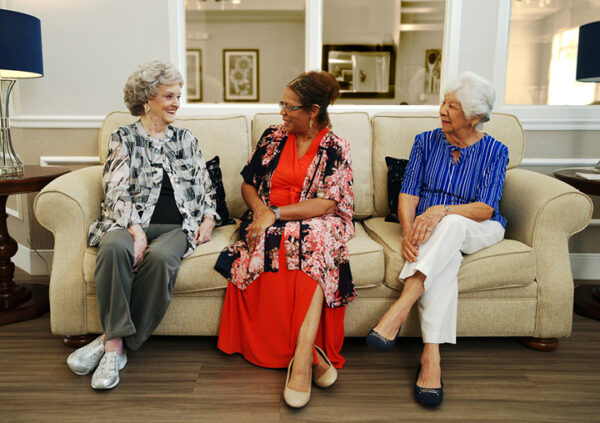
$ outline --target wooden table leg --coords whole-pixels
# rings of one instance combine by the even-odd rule
[[[588,285],[580,285],[575,288],[574,295],[574,311],[578,314],[592,319],[600,320],[600,286]]]
[[[32,286],[33,290],[23,286],[16,285],[13,281],[15,267],[10,258],[17,253],[18,247],[16,241],[10,237],[7,228],[7,219],[6,208],[7,195],[0,196],[0,325],[31,319],[36,317],[48,310],[48,286]],[[38,298],[32,298],[34,290],[38,294]]]

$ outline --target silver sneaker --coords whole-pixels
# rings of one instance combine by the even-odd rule
[[[92,342],[78,349],[69,355],[67,359],[68,366],[76,375],[85,375],[90,373],[96,368],[104,353],[104,343],[101,338],[103,336],[99,336]]]
[[[119,371],[123,369],[127,362],[126,354],[124,351],[123,355],[119,355],[115,350],[104,354],[100,362],[92,377],[91,386],[95,389],[113,389],[119,382]]]

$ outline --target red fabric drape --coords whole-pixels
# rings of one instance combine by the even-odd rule
[[[273,368],[287,367],[294,353],[298,333],[305,317],[318,283],[300,270],[287,270],[285,255],[284,236],[279,255],[279,272],[264,272],[243,292],[230,283],[227,289],[220,325],[218,347],[228,354],[240,353],[249,361],[259,366]],[[270,197],[272,204],[279,207],[298,202],[307,170],[318,149],[320,140],[327,133],[327,129],[323,129],[312,142],[307,152],[298,160],[295,136],[290,135],[281,154],[278,166],[273,175]],[[340,354],[344,338],[344,323],[345,307],[330,308],[324,303],[315,344],[323,349],[336,368],[341,368],[346,361]],[[316,365],[316,352],[314,359]]]

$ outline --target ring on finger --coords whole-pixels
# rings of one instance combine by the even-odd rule
[[[428,227],[427,227],[424,229],[428,232],[431,232],[431,229]]]

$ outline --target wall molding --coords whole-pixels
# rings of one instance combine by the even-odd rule
[[[498,111],[515,115],[526,131],[540,130],[545,131],[565,130],[572,131],[588,130],[593,131],[600,130],[600,106],[573,106],[569,108],[560,106],[503,106]],[[105,115],[78,116],[74,115],[17,115],[10,118],[12,128],[60,128],[64,129],[83,128],[101,128]],[[202,104],[184,104],[180,109],[180,117],[198,114],[209,116],[228,116],[238,114],[242,114],[251,118],[257,113],[280,113],[277,104],[224,104],[220,103],[214,104],[204,103]],[[401,112],[410,115],[438,113],[438,105],[423,106],[419,105],[398,106],[394,105],[344,105],[333,105],[330,110],[334,112],[357,111],[363,111],[372,116],[379,113],[396,113]],[[548,108],[540,110],[540,107]]]
[[[10,118],[10,123],[13,128],[60,128],[64,129],[79,128],[100,128],[104,120],[105,116],[89,116],[67,115],[18,115]]]
[[[600,253],[574,253],[570,255],[572,273],[574,279],[583,279],[600,280]]]
[[[97,156],[40,156],[40,166],[51,166],[72,165],[76,165],[80,164],[85,165],[96,165],[100,164],[100,158]]]
[[[521,166],[533,166],[558,167],[556,168],[565,167],[592,167],[598,162],[599,158],[523,158],[521,162]]]
[[[39,250],[31,249],[20,244],[18,244],[18,249],[16,254],[11,259],[15,266],[16,266],[33,276],[42,276],[50,274],[52,266],[53,250]]]

